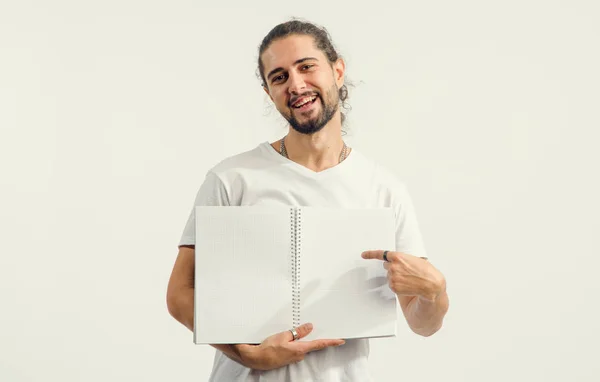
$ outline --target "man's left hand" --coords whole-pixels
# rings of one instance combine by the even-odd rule
[[[362,258],[367,259],[377,259],[383,261],[383,265],[387,272],[388,283],[393,292],[399,296],[418,296],[430,301],[435,301],[440,294],[445,290],[445,280],[443,275],[430,262],[425,259],[400,252],[391,251],[387,251],[387,261],[384,260],[384,250],[370,250],[362,253]]]

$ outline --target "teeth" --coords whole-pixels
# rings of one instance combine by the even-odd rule
[[[298,104],[295,104],[294,107],[298,108],[306,104],[306,103],[311,102],[317,97],[315,96],[311,97],[306,99],[302,102]]]

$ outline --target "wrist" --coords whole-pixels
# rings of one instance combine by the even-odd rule
[[[240,359],[242,365],[251,369],[266,370],[264,366],[260,356],[261,352],[260,347],[262,345],[231,345],[233,349],[236,353]]]
[[[444,293],[446,289],[446,282],[444,277],[439,273],[438,277],[434,278],[425,289],[423,293],[418,296],[422,301],[432,303],[436,302],[440,295]]]

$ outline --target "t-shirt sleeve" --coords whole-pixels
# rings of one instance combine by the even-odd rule
[[[224,184],[217,174],[209,170],[195,197],[194,205],[191,210],[179,241],[178,246],[187,245],[195,245],[196,241],[195,234],[195,206],[229,206],[229,200],[226,188]]]
[[[415,256],[425,258],[429,257],[426,250],[413,203],[410,193],[405,185],[401,184],[397,190],[395,211],[396,213],[396,251],[401,252]]]

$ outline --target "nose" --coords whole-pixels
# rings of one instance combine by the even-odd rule
[[[290,71],[288,80],[289,86],[288,91],[292,94],[300,94],[304,91],[306,90],[306,85],[301,74],[292,72],[291,73]]]

